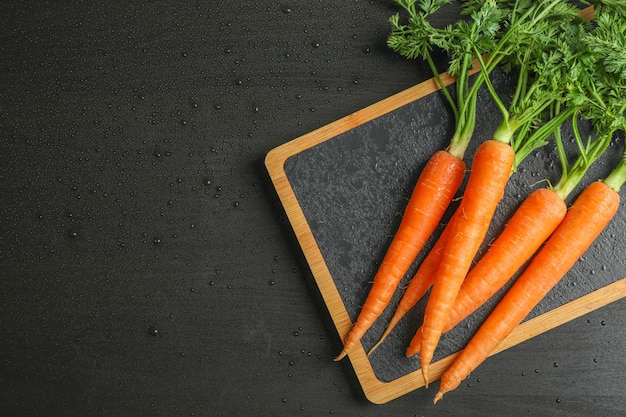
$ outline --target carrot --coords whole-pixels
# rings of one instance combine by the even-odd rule
[[[565,199],[580,182],[590,167],[604,154],[610,143],[614,131],[609,130],[586,145],[583,144],[577,121],[578,113],[574,112],[571,122],[574,136],[579,147],[579,154],[574,163],[570,164],[562,142],[560,127],[553,132],[560,161],[562,165],[562,174],[558,183],[552,187],[533,191],[519,207],[486,253],[470,271],[461,286],[453,307],[448,316],[443,332],[447,332],[479,308],[507,283],[510,279],[532,256],[559,225],[567,211]],[[421,332],[417,332],[407,351],[407,356],[414,355],[419,351]]]
[[[465,169],[465,162],[445,151],[439,151],[434,154],[425,167],[417,182],[408,204],[397,232],[374,278],[373,285],[354,325],[347,337],[342,351],[335,360],[340,360],[352,349],[356,346],[361,338],[385,309],[404,275],[414,261],[417,255],[436,228],[455,194],[463,180]]]
[[[543,145],[545,137],[531,135],[518,142],[513,140],[517,133],[526,129],[543,116],[547,110],[562,100],[568,91],[566,84],[557,80],[567,80],[572,73],[572,65],[577,63],[578,55],[561,49],[566,45],[576,47],[569,32],[580,33],[575,30],[583,27],[582,20],[575,8],[556,2],[538,2],[532,4],[523,15],[531,20],[525,22],[541,36],[524,33],[512,33],[510,37],[504,37],[487,59],[477,58],[481,69],[488,69],[496,62],[509,61],[508,65],[519,67],[516,89],[507,108],[499,97],[489,79],[485,78],[485,85],[502,114],[502,121],[494,133],[491,143],[498,144],[509,157],[508,169],[497,170],[508,166],[497,159],[474,162],[469,182],[459,209],[460,213],[443,255],[425,312],[421,333],[420,350],[420,363],[425,383],[428,387],[428,368],[452,307],[473,259],[487,231],[497,205],[502,195],[516,158],[522,158],[532,150]],[[552,130],[568,118],[574,110],[568,109],[554,113],[540,130],[544,132]],[[476,183],[470,188],[474,171],[478,172]],[[507,49],[523,45],[522,52]],[[501,54],[505,50],[511,51],[511,55]]]
[[[421,263],[416,273],[410,282],[384,332],[376,344],[369,350],[368,355],[372,354],[380,345],[397,325],[400,321],[417,303],[426,293],[431,287],[435,277],[436,270],[439,264],[443,250],[447,241],[451,224],[453,220],[451,220],[444,230],[435,244]]]
[[[448,331],[473,312],[496,293],[539,248],[558,226],[563,219],[567,211],[567,206],[563,198],[556,192],[547,188],[541,188],[534,191],[525,199],[496,240],[486,253],[470,272],[464,282],[455,301],[455,305],[448,317],[444,332]]]
[[[451,105],[455,118],[455,131],[449,148],[450,154],[462,159],[475,127],[477,95],[481,85],[485,85],[504,114],[503,127],[495,132],[503,138],[502,142],[507,144],[513,132],[544,110],[555,96],[550,94],[537,98],[537,104],[518,106],[522,114],[514,114],[511,118],[494,91],[488,76],[503,59],[522,43],[526,42],[523,36],[514,37],[514,33],[526,26],[532,27],[542,21],[544,29],[551,26],[546,21],[547,16],[569,14],[568,10],[556,7],[560,2],[556,0],[547,0],[540,4],[526,8],[501,8],[491,1],[481,5],[470,5],[466,10],[472,17],[471,24],[463,20],[458,21],[456,30],[433,28],[425,18],[440,8],[445,2],[438,2],[427,6],[424,2],[416,6],[415,1],[400,3],[410,14],[409,25],[399,24],[399,14],[391,17],[392,33],[388,40],[388,45],[408,58],[422,56],[431,68],[446,98]],[[403,220],[398,231],[400,237],[394,239],[381,265],[381,270],[375,275],[373,285],[356,322],[344,342],[344,348],[335,360],[341,360],[352,349],[387,306],[401,279],[421,248],[414,244],[406,245],[402,238],[403,223],[414,226],[418,223]],[[438,74],[430,53],[432,42],[450,54],[449,74],[456,77],[456,103],[452,98]],[[478,61],[481,70],[472,84],[469,79],[475,60]],[[500,22],[515,14],[515,22],[511,26],[501,26]],[[430,223],[426,223],[423,229],[432,232],[434,227],[429,229]],[[482,56],[489,52],[489,59],[485,61]],[[520,95],[518,94],[514,104],[519,104]],[[510,172],[513,160],[508,167],[507,177]],[[503,34],[499,32],[503,27],[508,31]],[[437,216],[429,214],[428,218],[433,219]],[[431,202],[423,208],[435,205]],[[513,153],[510,146],[504,144],[509,150]],[[484,219],[488,225],[490,217]],[[409,252],[399,251],[409,248]],[[532,84],[524,82],[524,86]],[[442,218],[438,216],[437,222]]]
[[[496,293],[535,252],[556,228],[565,215],[567,207],[563,199],[555,192],[546,188],[534,190],[523,202],[509,221],[502,232],[475,266],[470,270],[461,287],[443,329],[443,333],[447,332],[472,313]],[[411,356],[419,352],[421,341],[421,332],[417,331],[407,350],[407,356]]]
[[[562,278],[580,258],[613,218],[620,205],[620,190],[626,181],[626,148],[616,168],[602,181],[593,182],[585,188],[568,211],[564,219],[524,271],[441,378],[441,386],[435,397],[435,403],[446,393],[456,388],[469,373],[483,362]],[[581,138],[574,133],[579,147],[590,152],[579,160],[565,176],[571,176],[573,182],[565,181],[564,189],[569,190],[576,181],[576,170],[582,170],[606,149],[615,131],[626,131],[626,81],[623,76],[626,66],[621,56],[607,55],[608,40],[622,45],[626,38],[626,26],[617,11],[622,10],[620,5],[604,5],[596,10],[596,24],[590,32],[582,31],[575,41],[583,46],[579,51],[582,57],[575,74],[585,74],[572,80],[575,88],[568,93],[572,100],[569,104],[580,107],[584,116],[592,121],[596,132],[601,132],[598,138],[583,148]],[[557,140],[557,150],[562,163],[566,156],[561,144]]]
[[[460,287],[485,236],[496,208],[502,197],[513,165],[515,155],[511,145],[494,140],[489,140],[481,144],[475,154],[470,175],[461,203],[458,208],[446,246],[436,273],[436,276],[426,308],[422,328],[420,363],[426,386],[428,383],[428,368],[447,318]]]
[[[488,317],[464,349],[458,354],[453,363],[442,376],[440,388],[435,397],[435,402],[441,399],[444,394],[454,389],[493,351],[548,293],[579,259],[614,216],[619,206],[620,200],[619,193],[605,182],[596,181],[588,186],[580,195],[568,211],[563,221],[519,278]]]
[[[411,17],[411,22],[421,27],[419,32],[399,23],[399,15],[393,16],[390,20],[392,32],[388,40],[388,46],[408,58],[422,57],[428,64],[444,96],[450,105],[455,121],[455,130],[448,148],[435,155],[437,161],[447,154],[450,169],[446,169],[439,163],[432,165],[441,165],[434,173],[421,176],[411,198],[415,207],[411,209],[411,201],[397,232],[373,280],[373,285],[354,325],[344,342],[344,348],[335,360],[340,360],[355,347],[363,336],[387,306],[399,283],[426,241],[434,231],[443,214],[442,208],[447,207],[462,181],[465,165],[462,160],[473,133],[476,120],[476,106],[479,88],[489,72],[484,70],[474,83],[470,84],[470,76],[473,72],[472,62],[476,55],[485,54],[486,50],[477,47],[478,42],[470,43],[449,34],[443,35],[449,39],[448,45],[457,45],[455,57],[451,57],[448,73],[456,79],[455,87],[456,99],[452,97],[440,75],[430,53],[432,49],[431,37],[442,33],[427,22],[427,18],[441,8],[444,2],[440,2],[427,8],[416,8],[414,4],[398,4],[405,6]],[[490,39],[496,36],[498,31],[484,21],[475,20],[473,24],[476,41]],[[497,9],[490,10],[490,22],[500,20],[501,14]],[[487,32],[479,31],[478,25],[486,25],[491,29]],[[412,39],[407,43],[407,37]],[[454,163],[449,158],[455,158]]]

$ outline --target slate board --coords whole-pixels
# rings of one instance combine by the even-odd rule
[[[405,206],[416,180],[428,159],[434,152],[447,146],[453,131],[453,120],[447,104],[434,80],[429,80],[270,151],[266,159],[267,168],[339,333],[343,339],[357,316],[371,286],[371,281],[398,225]],[[569,273],[528,316],[526,320],[501,346],[502,350],[626,295],[626,209],[621,206],[617,216]],[[349,356],[365,393],[372,402],[383,403],[423,386],[417,357],[407,359],[403,353],[421,322],[426,299],[422,300],[370,357],[365,354],[381,335],[409,279],[433,242],[433,238],[402,282],[390,306],[362,340],[363,348]],[[495,238],[518,205],[532,190],[558,180],[560,172],[553,146],[548,145],[529,156],[510,180],[478,259],[490,240]],[[508,285],[478,311],[442,338],[435,355],[431,373],[437,378],[470,337],[503,294]],[[465,156],[470,170],[473,152],[481,142],[489,138],[500,121],[500,113],[484,91],[479,98],[479,115],[473,140]],[[621,155],[621,146],[616,143],[570,196],[569,204],[589,182],[606,176]],[[493,83],[505,96],[513,87],[511,77],[500,73]],[[458,203],[452,203],[449,216]]]

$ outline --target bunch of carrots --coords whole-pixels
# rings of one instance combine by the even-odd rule
[[[491,139],[480,144],[471,161],[469,176],[458,207],[410,282],[379,342],[369,352],[376,349],[400,321],[430,289],[422,324],[408,346],[407,357],[419,353],[421,370],[426,387],[429,382],[428,369],[441,336],[483,305],[518,274],[516,280],[443,376],[435,401],[458,386],[500,344],[572,267],[615,215],[620,203],[619,191],[626,180],[626,149],[615,169],[603,180],[590,183],[568,208],[568,200],[594,162],[600,159],[614,139],[626,131],[626,0],[595,1],[593,22],[582,18],[579,10],[564,0],[462,0],[461,12],[468,16],[444,28],[433,28],[428,19],[451,1],[443,0],[396,0],[408,15],[408,23],[400,24],[400,14],[392,16],[388,45],[405,57],[425,59],[431,69],[454,113],[456,128],[449,147],[434,154],[419,177],[397,231],[373,281],[373,285],[337,360],[350,353],[387,307],[405,275],[438,226],[465,178],[464,154],[474,133],[479,89],[486,88],[503,116]],[[534,191],[528,195],[483,256],[477,256],[509,179],[527,156],[552,142],[556,149],[562,172],[558,183]],[[518,83],[511,97],[501,97],[491,83],[492,72],[498,68],[513,74]],[[453,95],[440,79],[431,54],[436,48],[449,55],[448,72],[456,78],[456,88]],[[561,132],[565,125],[571,130],[577,153],[573,159],[567,152]],[[593,134],[585,139],[578,128],[581,121],[592,124]]]

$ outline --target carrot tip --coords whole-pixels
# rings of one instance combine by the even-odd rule
[[[440,400],[443,398],[443,393],[440,391],[435,395],[433,403],[435,404]]]
[[[369,357],[381,344],[383,340],[381,339],[367,352],[367,356]]]
[[[409,347],[406,351],[407,352],[405,354],[407,358],[409,358],[419,353],[419,348],[417,349]]]
[[[425,388],[428,389],[429,380],[428,375],[428,366],[424,366],[423,368],[422,366],[422,374]]]
[[[348,353],[345,348],[344,350],[342,350],[340,354],[333,360],[338,361],[339,361],[343,359],[347,354]]]

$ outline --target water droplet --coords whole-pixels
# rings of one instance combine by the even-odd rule
[[[284,5],[281,7],[281,11],[286,14],[291,13],[292,10],[291,9],[288,5]]]
[[[73,238],[77,237],[77,232],[73,230],[71,230],[68,232],[68,236],[71,238]]]
[[[156,336],[158,334],[158,330],[154,327],[149,327],[148,329],[148,333],[152,336]]]

